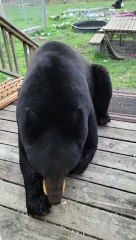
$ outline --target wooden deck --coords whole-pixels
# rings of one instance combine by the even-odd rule
[[[33,218],[27,215],[25,204],[25,194],[22,176],[20,172],[18,161],[18,152],[17,129],[15,111],[15,105],[11,105],[0,111],[0,201],[0,231],[2,240],[65,240],[136,240],[136,124],[132,123],[113,120],[108,126],[99,128],[99,140],[98,149],[92,162],[84,174],[75,176],[67,179],[67,187],[62,200],[62,204],[53,207],[51,213],[42,219]]]

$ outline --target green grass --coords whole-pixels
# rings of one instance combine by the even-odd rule
[[[63,20],[51,20],[49,17],[53,15],[60,14],[64,11],[69,8],[85,8],[106,7],[110,7],[113,1],[91,1],[85,4],[84,3],[66,4],[48,4],[48,28],[43,28],[42,32],[37,33],[45,36],[46,40],[57,40],[68,44],[76,49],[86,57],[90,62],[97,63],[104,65],[108,69],[112,79],[113,88],[118,89],[127,89],[136,90],[136,76],[135,78],[136,72],[136,60],[115,60],[111,59],[105,55],[100,54],[96,54],[93,49],[89,44],[89,40],[92,38],[93,34],[87,33],[88,34],[74,33],[72,30],[71,25],[73,22],[80,21],[76,17],[74,18]],[[28,27],[32,26],[41,25],[41,17],[40,12],[41,10],[39,6],[35,7],[26,7],[26,16],[28,20],[28,26],[26,26],[23,20],[22,11],[17,8],[10,7],[6,8],[6,13],[11,22],[20,28],[24,28]],[[136,0],[135,0],[125,2],[125,9],[129,11],[135,11]],[[56,29],[53,24],[58,24],[68,22],[71,24],[65,29]],[[23,56],[19,50],[20,46],[18,45],[17,51],[19,52],[21,60],[23,61]],[[25,69],[24,64],[22,70],[25,75]]]

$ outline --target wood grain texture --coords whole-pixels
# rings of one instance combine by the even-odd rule
[[[99,150],[97,150],[92,161],[93,164],[101,165],[107,167],[118,169],[134,173],[136,173],[136,157],[132,157],[118,154],[114,153],[106,152]],[[18,149],[17,147],[8,145],[0,144],[0,159],[1,159],[12,162],[18,163],[19,161]]]
[[[136,131],[136,125],[135,123],[125,122],[113,120],[110,120],[112,121],[105,126],[108,127],[122,129],[131,130]],[[12,104],[10,105],[6,107],[5,107],[3,111],[6,111],[13,112],[12,115],[12,117],[10,117],[10,112],[8,116],[9,116],[9,119],[7,118],[9,120],[11,119],[12,121],[13,114],[14,112],[14,119],[16,119],[16,115],[15,113],[16,109],[16,105]],[[1,117],[1,110],[0,112],[0,119]]]
[[[4,110],[0,110],[0,119],[3,119],[11,121],[16,121],[16,116],[15,112],[6,111]]]
[[[98,149],[101,150],[103,150],[111,152],[123,154],[136,157],[136,150],[135,143],[122,141],[114,139],[110,139],[101,137],[99,137],[98,145]],[[0,143],[6,144],[14,146],[18,146],[18,138],[17,134],[9,132],[1,131],[0,132]]]
[[[106,209],[111,211],[115,211],[119,213],[125,214],[129,216],[133,216],[136,217],[136,208],[135,210],[136,202],[136,194],[126,193],[124,198],[124,192],[115,189],[111,189],[104,186],[97,185],[97,183],[99,184],[103,184],[105,185],[114,187],[114,185],[121,188],[122,189],[124,186],[129,189],[135,186],[134,182],[131,187],[131,182],[130,180],[126,187],[125,184],[127,180],[126,175],[122,177],[121,178],[119,183],[113,179],[109,180],[111,181],[106,180],[110,178],[107,175],[107,179],[106,179],[105,170],[101,177],[99,177],[99,171],[96,175],[92,172],[96,170],[90,165],[91,170],[92,170],[90,174],[88,177],[88,175],[87,169],[86,172],[82,175],[76,175],[76,178],[78,178],[78,180],[73,178],[67,178],[67,186],[66,191],[63,196],[83,203]],[[22,185],[23,187],[23,180],[21,172],[18,164],[15,164],[0,160],[0,173],[1,179]],[[89,182],[89,180],[93,181],[93,183],[84,181],[81,180],[86,180],[86,178]],[[104,177],[103,181],[101,181],[101,178],[103,178],[104,175]],[[90,180],[90,175],[91,175],[92,178]],[[114,177],[111,174],[110,177]],[[121,187],[122,182],[124,185],[122,186]],[[123,182],[124,180],[125,178],[125,183]]]
[[[105,127],[99,127],[98,130],[98,136],[104,137],[108,138],[121,140],[126,141],[135,142],[136,144],[136,131],[133,132],[133,131],[128,130],[120,129]]]
[[[104,166],[113,168],[122,170],[131,172],[136,173],[136,157],[132,157],[108,152],[97,150],[94,157],[92,161],[93,164],[96,164]]]
[[[94,182],[100,184],[110,187],[120,189],[125,191],[129,191],[135,193],[136,193],[136,184],[135,186],[136,180],[136,174],[129,173],[114,169],[107,168],[99,166],[96,166],[92,164],[90,164],[85,172],[81,175],[76,175],[77,180],[78,179],[82,179],[90,182]]]
[[[95,238],[88,237],[68,229],[61,227],[53,225],[55,224],[50,224],[46,222],[42,221],[39,220],[12,210],[0,206],[0,231],[2,238],[2,240],[31,240],[57,240],[55,239],[62,240],[80,240],[78,239],[85,240],[92,240]],[[11,227],[7,227],[7,225],[9,226]]]
[[[125,191],[129,191],[133,193],[136,193],[136,184],[135,186],[136,180],[136,174],[129,173],[114,169],[107,168],[91,164],[90,164],[85,172],[81,175],[72,175],[78,179],[84,180],[95,183],[103,185],[110,187],[119,189]],[[1,160],[0,161],[0,175],[2,179],[10,181],[16,183],[21,184],[22,182],[22,176],[18,164],[13,163]]]
[[[98,145],[98,149],[101,150],[117,153],[118,153],[122,154],[136,157],[136,144],[134,143],[127,142],[123,141],[115,140],[116,139],[111,139],[99,137]]]
[[[133,142],[136,142],[136,131],[132,132],[134,131],[124,129],[120,129],[108,127],[98,127],[98,136],[109,138],[111,138],[121,140]],[[17,123],[12,121],[8,121],[6,120],[0,119],[0,130],[7,131],[15,133],[19,132],[17,130]]]
[[[136,221],[128,218],[124,217],[95,208],[78,203],[74,202],[70,200],[65,200],[65,204],[61,204],[57,206],[52,207],[52,212],[45,217],[45,220],[67,227],[74,230],[79,231],[84,233],[101,239],[108,240],[110,235],[110,240],[126,240],[124,239],[130,240],[135,239],[136,233],[136,229],[135,227]],[[2,201],[2,205],[4,206],[8,205],[10,208],[25,212],[26,213],[24,193],[25,194],[24,188],[20,186],[14,185],[7,187],[5,192],[5,186]],[[61,212],[61,217],[59,216]],[[9,200],[10,197],[10,202]]]

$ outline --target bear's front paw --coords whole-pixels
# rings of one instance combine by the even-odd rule
[[[32,197],[28,196],[27,199],[26,205],[27,209],[27,213],[34,216],[34,215],[38,216],[42,216],[48,213],[49,213],[49,208],[50,210],[51,205],[48,200],[48,197],[46,195],[42,194],[40,195],[35,197],[35,196]]]
[[[107,113],[106,115],[101,117],[97,117],[97,124],[100,126],[106,125],[107,123],[111,121],[109,114]]]

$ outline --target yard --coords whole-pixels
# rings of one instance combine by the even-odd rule
[[[135,92],[136,86],[136,79],[135,75],[136,70],[135,63],[136,59],[126,60],[121,61],[111,59],[108,57],[101,54],[95,54],[92,47],[89,44],[89,40],[92,38],[93,34],[89,33],[84,34],[78,33],[74,33],[71,27],[72,23],[79,21],[79,19],[75,17],[73,18],[54,20],[50,19],[51,16],[60,14],[64,11],[70,8],[89,8],[106,7],[110,7],[113,1],[91,1],[87,3],[80,3],[50,4],[47,5],[48,13],[48,29],[43,28],[43,30],[36,33],[36,35],[41,35],[39,36],[45,37],[45,40],[57,40],[66,43],[75,48],[80,52],[91,62],[95,63],[99,63],[105,66],[109,71],[111,76],[114,89],[129,89]],[[25,23],[22,19],[22,11],[15,7],[6,7],[5,10],[9,20],[18,27],[23,29],[26,28]],[[32,26],[41,25],[41,15],[40,17],[41,10],[39,6],[35,7],[27,6],[26,9],[26,16],[30,25]],[[124,10],[131,11],[135,11],[136,0],[124,2],[126,3],[122,11]],[[62,29],[56,29],[55,25],[62,23],[67,23],[66,28]],[[19,57],[23,59],[22,51],[20,50],[20,46],[18,43],[18,53]],[[23,69],[23,73],[25,74],[25,69]]]

